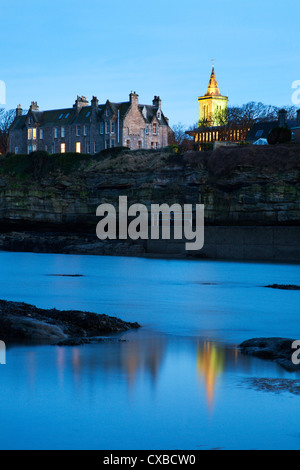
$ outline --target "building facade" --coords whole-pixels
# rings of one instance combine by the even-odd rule
[[[25,116],[20,105],[16,108],[16,117],[9,130],[9,149],[10,153],[29,154],[34,151],[46,151],[51,154],[70,152],[95,154],[105,149],[123,146],[133,150],[142,149],[158,149],[168,146],[169,124],[168,120],[164,115],[161,108],[161,99],[156,95],[151,105],[139,105],[139,95],[131,91],[128,102],[114,103],[107,100],[105,104],[99,104],[98,99],[94,96],[90,104],[86,98],[78,96],[72,108],[44,111],[40,111],[37,102],[32,102],[28,112]]]

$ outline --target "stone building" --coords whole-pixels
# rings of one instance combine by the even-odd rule
[[[34,151],[43,150],[53,154],[69,152],[86,153],[94,154],[105,149],[122,146],[132,149],[158,149],[168,146],[169,125],[168,120],[164,115],[161,108],[161,99],[155,95],[151,106],[139,104],[139,95],[132,91],[129,96],[129,102],[113,103],[107,100],[105,104],[99,104],[98,99],[93,97],[90,105],[86,98],[78,96],[72,108],[40,111],[37,102],[32,102],[28,112],[25,116],[20,105],[16,108],[16,117],[9,130],[9,151],[13,153],[28,154]]]

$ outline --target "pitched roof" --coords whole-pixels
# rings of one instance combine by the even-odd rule
[[[259,139],[260,138],[267,139],[271,131],[275,128],[279,126],[279,121],[277,120],[275,121],[267,121],[256,123],[252,126],[246,137],[247,142],[248,141],[255,141]],[[292,120],[288,120],[287,123],[287,127],[292,128],[296,125],[296,121]]]

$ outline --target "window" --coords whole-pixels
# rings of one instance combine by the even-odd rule
[[[91,113],[90,110],[86,115],[86,117],[89,117]]]
[[[18,154],[19,150],[19,148],[17,147],[15,147],[15,154]]]
[[[43,129],[40,129],[40,138],[42,141],[43,137]]]
[[[88,126],[84,125],[83,130],[84,136],[87,136],[87,127]]]
[[[36,140],[37,136],[37,129],[35,128],[33,128],[32,132],[32,136],[33,140]]]
[[[157,134],[157,124],[155,123],[153,123],[153,134]]]
[[[76,135],[77,137],[80,136],[80,127],[78,124],[76,127]]]
[[[32,140],[32,130],[30,127],[28,130],[28,140]]]
[[[59,120],[62,119],[63,115],[63,112],[61,115],[60,113]]]
[[[69,116],[70,114],[71,113],[67,113],[65,117],[66,120]]]
[[[81,153],[81,143],[80,142],[76,142],[76,153]]]
[[[65,143],[61,143],[61,153],[65,153],[66,151],[66,144]]]
[[[106,134],[109,134],[110,132],[110,122],[106,122]]]
[[[258,130],[256,133],[255,137],[260,138],[263,134],[263,130]]]
[[[149,128],[150,127],[146,126],[146,135],[150,134],[149,133]]]
[[[101,122],[100,125],[100,133],[101,135],[104,134],[104,122]]]
[[[33,152],[36,152],[37,148],[36,144],[33,144],[32,148]]]
[[[158,147],[158,143],[156,142],[151,142],[151,149],[155,149],[155,151]]]
[[[126,142],[126,147],[130,148],[130,139],[127,139]]]
[[[93,147],[93,152],[95,155],[96,151],[96,143],[94,140]]]
[[[111,148],[114,148],[115,146],[115,141],[113,138],[111,141]]]
[[[56,128],[54,128],[54,138],[57,138],[58,136],[58,129]]]
[[[142,147],[142,142],[140,139],[138,142],[138,149],[141,149]]]
[[[28,154],[32,153],[32,145],[30,145],[32,144],[28,145]]]
[[[55,145],[53,142],[52,147],[52,154],[56,153],[55,152]]]
[[[65,128],[63,127],[61,127],[61,138],[65,138]]]
[[[112,122],[111,125],[111,133],[115,133],[115,122]]]
[[[161,117],[161,113],[159,110],[157,113],[157,117],[160,121]]]
[[[87,142],[86,145],[86,153],[90,153],[90,142]]]

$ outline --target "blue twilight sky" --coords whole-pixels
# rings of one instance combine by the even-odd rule
[[[171,125],[180,122],[188,126],[195,123],[198,117],[198,96],[206,92],[213,59],[221,94],[229,94],[230,104],[240,105],[249,101],[259,101],[280,106],[291,105],[292,83],[300,78],[299,46],[300,42],[300,0],[290,0],[283,2],[276,0],[214,0],[210,2],[202,0],[143,2],[139,0],[84,0],[30,0],[0,0],[0,55],[1,59],[0,78],[6,85],[6,108],[14,108],[20,103],[24,109],[28,108],[31,101],[37,101],[41,109],[72,107],[78,93],[90,99],[95,94],[100,101],[127,101],[131,90],[140,94],[140,103],[151,104],[154,95],[161,95],[164,113],[169,117]]]

